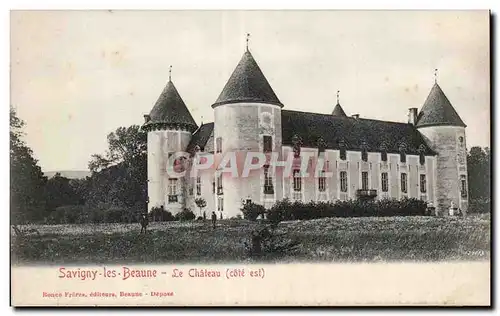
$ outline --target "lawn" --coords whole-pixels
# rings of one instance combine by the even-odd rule
[[[140,235],[140,224],[116,224],[46,225],[23,227],[23,229],[34,228],[40,233],[18,237],[12,232],[11,247],[13,264],[57,264],[164,263],[213,263],[246,262],[251,260],[246,253],[244,242],[249,240],[251,232],[265,224],[243,220],[221,220],[214,231],[208,221],[150,223],[147,234]],[[285,234],[285,238],[299,241],[300,245],[295,253],[269,254],[263,260],[274,262],[331,262],[376,261],[423,261],[490,260],[490,215],[474,216],[464,218],[434,217],[373,217],[351,218],[327,218],[314,220],[281,222],[277,231]]]

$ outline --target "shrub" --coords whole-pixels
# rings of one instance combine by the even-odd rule
[[[304,203],[297,201],[293,203],[286,199],[278,202],[270,209],[267,212],[267,218],[271,221],[296,220],[306,220],[329,217],[354,217],[377,216],[422,216],[426,214],[426,202],[413,198],[399,200],[391,199],[384,199],[375,201],[367,200],[356,200],[329,202],[314,202]]]
[[[165,210],[165,209],[158,207],[154,207],[150,210],[152,211],[149,213],[150,218],[155,221],[174,221],[175,219],[171,212]]]
[[[265,214],[265,208],[261,205],[251,202],[246,202],[241,209],[241,210],[243,214],[244,218],[249,220],[254,221],[258,218],[258,216]]]
[[[66,205],[58,207],[53,211],[50,214],[47,222],[53,224],[73,224],[84,223],[89,222],[93,211],[89,208],[83,205]]]
[[[185,221],[192,220],[196,218],[195,214],[190,210],[188,209],[184,209],[184,210],[176,214],[175,217],[176,220]]]

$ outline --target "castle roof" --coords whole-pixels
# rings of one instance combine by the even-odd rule
[[[440,87],[436,82],[430,92],[417,118],[416,126],[418,127],[448,125],[449,126],[459,126],[466,127],[465,123],[461,119]]]
[[[150,119],[145,125],[154,124],[179,125],[185,125],[191,129],[195,129],[198,127],[192,116],[171,80],[170,79],[152,109],[149,115]]]
[[[214,123],[212,122],[210,123],[202,124],[194,133],[189,144],[188,143],[187,152],[193,153],[196,146],[199,146],[200,150],[203,150],[209,152],[213,151],[213,137]],[[210,138],[212,141],[210,142]]]
[[[435,154],[427,145],[422,136],[414,126],[406,123],[392,122],[360,118],[332,116],[333,115],[285,110],[282,110],[282,141],[283,145],[292,146],[295,134],[301,138],[303,147],[308,147],[317,148],[320,136],[324,141],[327,149],[340,149],[340,143],[344,142],[346,150],[361,151],[364,147],[370,152],[381,152],[383,147],[389,153],[399,153],[400,145],[405,144],[407,154],[419,154],[419,149],[424,149],[425,155],[433,155]]]
[[[347,116],[343,109],[339,103],[337,103],[332,113],[333,116],[343,117],[347,117]]]
[[[239,103],[265,103],[278,105],[283,108],[283,105],[277,97],[264,75],[251,53],[247,50],[243,55],[215,103],[212,106],[213,108],[222,104]]]

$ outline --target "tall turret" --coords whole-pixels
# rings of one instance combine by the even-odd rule
[[[147,138],[148,158],[147,162],[148,180],[148,208],[149,212],[153,207],[162,207],[174,214],[182,210],[185,204],[185,190],[184,179],[172,177],[167,172],[167,165],[169,157],[177,152],[185,151],[191,139],[193,132],[197,129],[197,125],[174,85],[169,74],[169,79],[166,86],[159,97],[149,115],[144,115],[145,121],[142,129],[148,132]]]
[[[263,205],[268,206],[273,204],[277,196],[281,196],[281,179],[266,173],[268,185],[264,186],[265,179],[264,170],[253,171],[248,178],[241,178],[241,171],[247,152],[281,152],[282,131],[281,126],[281,110],[283,106],[271,87],[247,46],[247,48],[242,57],[216,101],[213,105],[215,121],[214,136],[216,161],[228,153],[237,153],[239,176],[233,179],[229,173],[222,174],[222,180],[217,180],[216,210],[226,217],[241,214],[240,210],[242,202],[250,200]]]
[[[424,136],[428,144],[437,154],[436,165],[435,186],[436,206],[438,211],[447,214],[450,207],[454,206],[461,209],[465,213],[468,208],[467,171],[467,155],[465,129],[466,125],[455,110],[437,82],[435,82],[421,110],[418,114],[415,126]]]

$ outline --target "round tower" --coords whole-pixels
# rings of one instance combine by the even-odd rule
[[[147,131],[147,146],[148,200],[148,211],[155,207],[162,207],[173,214],[180,212],[185,207],[186,199],[186,187],[184,178],[178,178],[168,173],[168,166],[169,158],[179,152],[185,151],[191,139],[193,132],[197,129],[197,125],[174,85],[169,74],[169,81],[152,109],[149,115],[145,115],[145,122],[143,126],[143,130]]]
[[[435,190],[436,208],[440,214],[449,214],[450,207],[459,208],[465,214],[468,208],[467,154],[465,130],[466,126],[440,87],[436,82],[430,92],[418,116],[415,124],[420,133],[425,137],[428,144],[433,151],[437,154],[436,158],[435,175]]]
[[[281,153],[282,134],[281,136],[281,111],[282,105],[247,47],[240,61],[226,84],[217,100],[212,106],[214,110],[214,133],[215,161],[220,163],[223,158],[233,154],[237,162],[238,176],[234,177],[229,173],[216,173],[216,211],[224,217],[234,217],[241,213],[242,202],[250,201],[266,206],[272,205],[282,194],[281,178],[262,168],[251,171],[248,177],[242,177],[243,165],[248,153],[254,152],[265,153],[268,157],[272,152]]]

